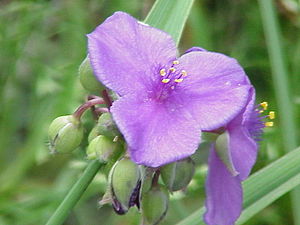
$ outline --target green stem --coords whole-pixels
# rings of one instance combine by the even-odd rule
[[[59,225],[63,224],[68,215],[73,208],[76,204],[96,174],[103,164],[96,160],[90,162],[82,175],[69,192],[52,216],[48,221],[46,225]]]
[[[276,99],[278,106],[279,115],[280,119],[280,128],[282,132],[284,147],[286,151],[290,151],[297,146],[297,131],[294,119],[294,111],[290,93],[291,93],[288,78],[288,74],[284,60],[280,36],[280,31],[274,6],[273,0],[258,0],[261,11],[262,20],[264,28],[267,46],[268,48],[270,60],[275,91]],[[295,224],[300,225],[300,190],[295,189],[292,193],[292,198]]]

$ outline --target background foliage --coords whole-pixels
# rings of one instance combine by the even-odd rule
[[[0,225],[27,225],[44,224],[59,204],[85,166],[84,149],[78,149],[72,156],[68,155],[51,156],[48,152],[47,141],[47,129],[51,120],[60,115],[69,114],[83,101],[85,92],[78,83],[77,74],[78,67],[86,55],[86,34],[92,31],[94,27],[117,10],[125,11],[139,19],[143,20],[153,4],[153,0],[109,0],[13,1],[5,0],[0,2],[0,168]],[[278,107],[274,92],[279,91],[274,88],[272,74],[274,66],[270,61],[266,45],[271,42],[265,39],[260,8],[258,1],[232,0],[197,0],[194,5],[179,46],[181,52],[192,46],[201,46],[209,50],[221,52],[237,58],[246,71],[257,90],[258,100],[268,101],[271,109],[277,111]],[[279,25],[282,32],[281,43],[287,70],[288,86],[295,112],[294,124],[299,124],[300,84],[300,71],[299,6],[296,1],[288,0],[276,1],[276,12],[279,17]],[[67,225],[106,224],[139,224],[139,216],[136,209],[132,209],[127,215],[121,217],[114,214],[110,206],[98,209],[97,202],[104,193],[106,181],[104,175],[98,174],[65,223]],[[206,167],[204,154],[197,163],[197,170],[194,180],[185,192],[175,193],[171,198],[171,205],[166,218],[162,224],[174,224],[189,215],[203,204]],[[261,168],[285,154],[286,144],[282,138],[283,127],[279,126],[280,115],[275,127],[267,129],[261,145],[258,161],[254,170]],[[265,224],[274,225],[293,224],[290,195],[285,195],[246,223],[250,225],[258,225]],[[90,115],[86,115],[87,122]]]

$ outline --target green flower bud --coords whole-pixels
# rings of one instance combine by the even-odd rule
[[[177,191],[182,189],[186,187],[190,182],[194,174],[195,168],[194,163],[192,159],[188,157],[188,158],[183,159],[166,165],[160,168],[161,176],[163,181],[167,187],[170,191]]]
[[[49,127],[49,131],[48,132],[50,141],[50,145],[51,151],[61,153],[67,153],[72,151],[77,148],[80,144],[83,138],[83,135],[84,131],[80,121],[73,116],[72,115],[68,115],[66,116],[61,116],[57,118],[53,121]]]
[[[88,136],[88,141],[89,143],[95,138],[101,134],[99,133],[97,125],[94,127],[93,128],[90,132]]]
[[[233,176],[237,176],[239,174],[234,167],[234,165],[233,165],[230,151],[229,146],[229,137],[227,132],[225,132],[223,133],[217,137],[215,146],[216,152],[219,157],[221,160],[225,165],[229,171]]]
[[[97,159],[101,162],[106,163],[112,159],[114,155],[118,153],[121,144],[118,142],[114,142],[108,137],[101,135],[99,136],[98,136],[91,141],[87,149],[87,158],[91,160],[93,159]]]
[[[88,56],[82,63],[79,68],[79,77],[81,84],[86,90],[91,92],[94,93],[98,93],[105,89],[105,88],[96,78],[93,73]]]
[[[115,163],[115,164],[111,170],[110,181],[111,192],[114,210],[119,214],[125,214],[129,209],[131,207],[135,205],[139,208],[139,201],[141,181],[141,172],[139,166],[131,161],[131,160],[127,158],[123,158]]]
[[[116,136],[120,136],[120,133],[115,123],[112,118],[110,113],[104,113],[99,117],[97,127],[99,135],[100,134],[109,137],[113,138]]]
[[[143,224],[153,225],[157,225],[165,216],[167,212],[168,209],[169,197],[168,191],[162,186],[156,185],[152,187],[152,189],[143,195],[141,205],[143,220]]]

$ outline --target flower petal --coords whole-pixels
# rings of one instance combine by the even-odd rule
[[[200,123],[202,130],[213,130],[225,125],[235,117],[242,109],[246,104],[249,94],[248,78],[241,67],[235,59],[226,56],[222,54],[203,51],[194,51],[180,57],[179,69],[184,69],[187,73],[187,75],[181,83],[175,88],[181,98],[185,100],[185,107],[190,110],[194,118]]]
[[[209,158],[209,169],[206,182],[206,212],[204,218],[206,224],[211,225],[233,225],[239,216],[241,212],[242,208],[242,191],[241,182],[238,176],[232,176],[220,159],[218,157],[213,146],[211,150]]]
[[[153,67],[157,66],[162,63],[167,63],[176,57],[176,47],[174,41],[167,33],[139,22],[134,18],[127,14],[122,12],[116,12],[95,29],[92,33],[88,34],[88,48],[90,60],[97,79],[105,85],[119,94],[123,95],[145,89],[153,72]]]
[[[164,102],[164,104],[147,98],[126,95],[112,104],[111,111],[114,119],[126,140],[131,157],[136,163],[152,167],[156,167],[184,158],[193,154],[199,145],[201,132],[198,124],[193,119],[189,113],[182,108],[176,107],[176,103],[171,102]]]
[[[192,47],[190,48],[183,53],[185,54],[195,51],[207,51],[205,52],[209,51],[205,49],[200,47]]]
[[[228,128],[229,140],[229,147],[231,154],[232,161],[234,166],[239,173],[239,177],[243,180],[247,178],[249,175],[253,166],[254,165],[256,160],[257,152],[258,147],[256,143],[249,135],[245,128],[241,126],[237,127],[230,127]]]

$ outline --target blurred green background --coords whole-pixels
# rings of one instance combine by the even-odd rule
[[[44,224],[52,214],[86,165],[84,149],[78,149],[71,155],[51,156],[48,151],[47,132],[48,125],[55,117],[72,113],[87,95],[78,82],[78,67],[86,55],[86,34],[90,32],[107,17],[118,10],[127,12],[142,21],[153,4],[154,0],[35,0],[19,1],[1,0],[0,5],[0,170],[0,225],[33,225]],[[270,64],[258,1],[236,0],[196,0],[189,18],[179,47],[181,52],[192,46],[200,46],[212,51],[218,51],[237,58],[246,71],[257,90],[258,101],[268,101],[271,109],[277,111]],[[299,2],[291,0],[276,1],[276,8],[282,33],[281,42],[284,52],[284,59],[287,67],[290,92],[295,110],[295,115],[299,115],[300,94],[300,35]],[[97,204],[106,189],[106,177],[99,173],[90,186],[65,223],[67,225],[113,225],[140,224],[140,216],[136,209],[131,209],[126,216],[116,216],[109,205],[99,209]],[[203,205],[206,167],[205,163],[198,163],[195,178],[185,192],[175,193],[171,198],[170,208],[166,218],[162,224],[171,225],[186,217],[196,209]],[[285,195],[246,223],[252,225],[293,225],[289,195]],[[266,129],[255,170],[263,167],[281,156],[285,153],[280,126],[276,118],[275,127]],[[294,121],[299,124],[299,116]],[[87,122],[90,115],[85,115]]]

